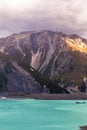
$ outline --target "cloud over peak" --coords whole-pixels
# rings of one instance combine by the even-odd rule
[[[86,37],[87,27],[87,9],[86,4],[87,6],[87,0],[75,0],[77,1],[71,0],[13,0],[15,1],[9,0],[1,0],[0,3],[0,36],[8,35],[12,33],[20,32],[24,30],[26,31],[29,30],[42,30],[47,29],[59,31],[62,31],[66,33],[76,33],[78,34]]]

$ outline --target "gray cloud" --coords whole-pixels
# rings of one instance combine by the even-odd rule
[[[8,35],[12,33],[15,33],[23,31],[32,30],[42,30],[47,29],[59,31],[63,31],[65,33],[76,33],[85,37],[87,36],[87,9],[86,4],[87,6],[87,0],[65,0],[14,0],[16,1],[8,0],[1,0],[0,3],[0,36]]]

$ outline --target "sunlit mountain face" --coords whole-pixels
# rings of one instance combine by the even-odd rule
[[[80,37],[80,36],[73,34],[75,35],[68,35],[64,34],[61,32],[57,32],[46,30],[38,32],[37,31],[23,32],[18,34],[14,34],[5,38],[1,38],[0,41],[0,51],[7,56],[10,56],[10,58],[13,58],[12,65],[20,72],[18,67],[20,65],[18,64],[13,62],[15,59],[15,62],[20,62],[20,64],[24,70],[29,72],[33,76],[38,87],[38,91],[36,92],[42,92],[44,88],[40,86],[48,85],[48,89],[49,87],[48,82],[50,82],[54,83],[60,87],[62,86],[63,87],[68,89],[72,87],[73,87],[74,91],[77,92],[80,90],[85,92],[86,86],[85,84],[84,86],[84,81],[86,85],[86,81],[87,80],[83,81],[84,77],[86,80],[87,74],[87,40]],[[35,92],[37,88],[31,88],[29,87],[29,92]],[[27,78],[24,86],[28,85],[29,86],[29,82],[27,82]],[[31,70],[32,69],[28,70],[31,66],[34,72],[35,70],[35,73],[31,72]],[[1,61],[0,64],[0,69],[3,63],[4,65],[5,63]],[[12,71],[13,72],[15,71],[16,76],[16,72],[13,68]],[[6,73],[2,73],[7,77]],[[41,77],[36,75],[41,75],[42,79]],[[9,82],[12,82],[10,80],[9,78]],[[23,74],[23,70],[22,69],[22,74]],[[30,81],[33,82],[33,79]],[[9,69],[9,67],[6,68]],[[52,89],[53,91],[53,86]],[[23,92],[23,87],[22,90]]]
[[[72,50],[77,51],[79,51],[83,53],[87,53],[87,47],[86,42],[85,44],[82,40],[82,38],[77,38],[73,40],[72,38],[67,38],[63,40],[68,44],[68,46],[72,48]]]

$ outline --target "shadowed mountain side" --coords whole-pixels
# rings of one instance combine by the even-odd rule
[[[23,69],[22,68],[22,67],[17,65],[16,61],[13,61],[13,58],[10,58],[12,57],[0,52],[0,93],[22,93],[26,94],[35,93],[42,93],[43,91],[43,89],[41,85],[32,77],[30,73],[29,73]]]
[[[31,67],[24,62],[20,60],[19,62],[17,59],[16,59],[12,57],[1,52],[0,53],[0,59],[4,61],[4,63],[2,62],[3,65],[5,62],[5,64],[9,63],[9,66],[7,67],[11,66],[12,64],[11,70],[13,66],[15,69],[21,69],[21,71],[24,71],[23,73],[24,73],[24,75],[22,74],[24,77],[25,75],[25,73],[24,72],[26,71],[27,75],[26,77],[26,81],[27,83],[28,77],[28,76],[32,75],[31,88],[34,82],[34,78],[36,80],[35,83],[36,84],[35,88],[36,90],[31,91],[27,91],[26,88],[28,85],[26,84],[25,89],[27,94],[28,92],[32,93],[37,92],[35,93],[39,92],[43,92],[44,87],[43,89],[43,87],[45,84],[48,89],[49,87],[49,92],[52,93],[70,93],[64,88],[62,88],[60,87],[48,78],[36,70],[32,67]],[[16,80],[18,80],[16,81],[20,80],[21,84],[20,85],[22,85],[25,83],[21,82],[22,79],[21,78],[19,79],[18,76]],[[7,84],[5,84],[5,87],[8,83],[8,78],[6,78],[7,80]],[[0,78],[1,79],[3,75],[1,73]],[[19,74],[19,70],[18,73],[14,76],[17,76]],[[12,86],[14,87],[13,90],[15,90],[15,86],[15,85]],[[17,64],[13,62],[16,61],[17,63]],[[2,82],[6,80],[4,79],[3,79]],[[3,90],[3,86],[1,83],[2,88]],[[23,92],[23,90],[19,90],[22,92]],[[8,75],[5,76],[8,77]],[[19,84],[16,85],[16,86],[19,85]],[[41,86],[38,85],[40,84]],[[6,68],[8,69],[10,68]],[[20,68],[21,67],[23,68]],[[13,83],[14,85],[14,82]]]

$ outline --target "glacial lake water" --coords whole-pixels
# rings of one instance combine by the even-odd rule
[[[0,100],[0,130],[78,130],[79,128],[80,127],[78,126],[87,125],[87,101],[85,101],[84,100],[85,104],[76,104],[77,101],[73,100],[53,100],[47,101],[49,100],[37,100],[29,99],[26,99],[22,100]],[[84,101],[79,101],[79,102],[83,102]]]

